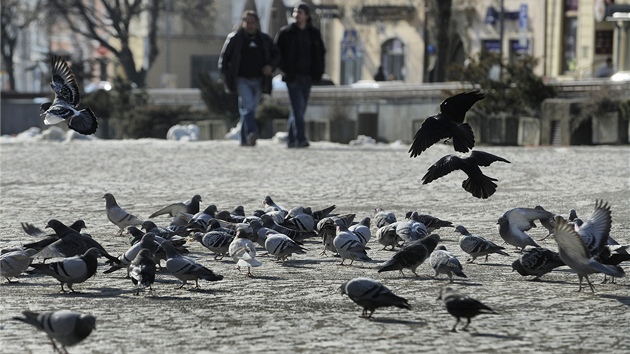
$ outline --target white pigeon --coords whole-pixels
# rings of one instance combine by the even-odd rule
[[[383,307],[394,306],[410,310],[411,307],[406,299],[394,294],[391,290],[376,280],[364,277],[359,277],[350,280],[342,284],[340,288],[342,294],[346,294],[350,299],[363,308],[361,317],[369,319],[377,308]]]
[[[359,223],[348,226],[348,230],[356,235],[359,239],[363,245],[367,245],[371,237],[371,232],[370,225],[371,221],[370,217],[364,217]]]
[[[31,264],[34,273],[46,274],[56,278],[61,284],[61,292],[67,292],[64,288],[65,283],[72,292],[76,292],[71,286],[76,283],[81,283],[92,277],[96,272],[98,263],[97,258],[101,253],[97,248],[93,247],[86,251],[83,255],[64,259],[60,261],[47,264]]]
[[[574,228],[574,226],[569,223],[561,216],[557,215],[554,219],[555,227],[553,234],[558,246],[558,250],[561,260],[579,275],[579,285],[578,292],[582,290],[582,282],[584,277],[593,293],[596,292],[587,275],[594,273],[603,273],[615,277],[623,277],[625,274],[621,267],[614,265],[606,265],[601,263],[591,256],[582,238]]]
[[[369,248],[362,244],[361,240],[353,233],[348,230],[344,223],[338,221],[336,231],[336,235],[333,240],[333,244],[338,253],[341,258],[341,262],[340,265],[344,265],[345,259],[350,259],[349,265],[353,264],[354,260],[367,261],[371,261],[371,259],[366,252]]]
[[[0,255],[0,276],[5,277],[8,283],[13,282],[9,279],[12,277],[17,277],[24,271],[28,268],[32,261],[34,256],[38,251],[34,249],[29,248],[24,250],[18,250],[6,253]]]
[[[52,70],[51,75],[51,87],[55,94],[54,102],[46,102],[41,104],[40,108],[46,125],[53,125],[65,121],[69,128],[85,135],[89,135],[95,133],[98,127],[98,121],[92,110],[88,108],[77,110],[80,100],[79,88],[73,73],[64,59],[59,56],[52,56],[51,61]]]
[[[298,254],[302,254],[306,253],[306,249],[304,248],[286,235],[271,231],[266,235],[266,239],[264,243],[264,246],[268,253],[276,257],[283,262],[284,265],[288,257],[295,253]]]
[[[195,280],[195,288],[199,288],[198,280],[203,279],[207,281],[218,281],[223,279],[223,276],[215,273],[197,262],[192,258],[180,255],[170,241],[166,240],[161,245],[166,252],[167,258],[165,265],[168,270],[177,278],[182,281],[182,284],[175,289],[179,289],[186,285],[188,280]]]
[[[123,231],[129,226],[136,226],[141,225],[143,221],[134,215],[128,212],[124,209],[119,206],[114,196],[110,193],[105,193],[103,197],[106,202],[106,212],[108,220],[114,224],[119,227],[120,231],[118,235],[122,235]]]
[[[52,344],[55,351],[62,352],[55,343],[56,340],[61,346],[63,352],[67,353],[66,347],[73,346],[81,342],[90,335],[91,332],[96,329],[96,316],[65,310],[39,313],[28,311],[22,311],[23,317],[15,317],[11,318],[29,324],[46,333]]]
[[[256,259],[256,249],[253,241],[247,238],[247,234],[243,228],[238,228],[236,235],[229,246],[229,254],[236,263],[236,268],[240,271],[240,267],[247,267],[248,271],[246,275],[249,277],[253,277],[251,271],[251,267],[258,267],[262,265],[262,263]]]
[[[498,232],[503,240],[507,243],[522,250],[525,246],[541,247],[524,231],[529,231],[531,228],[536,227],[534,221],[542,219],[549,219],[553,214],[543,209],[529,208],[513,208],[504,213],[498,220],[497,225]]]
[[[440,274],[446,274],[449,278],[449,282],[453,283],[453,274],[454,274],[460,277],[467,278],[467,276],[463,273],[463,269],[461,264],[459,261],[451,252],[447,251],[445,245],[439,245],[431,254],[429,258],[429,263],[435,272],[434,279]]]

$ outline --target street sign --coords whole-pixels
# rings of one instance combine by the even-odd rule
[[[344,30],[344,35],[342,41],[342,49],[341,47],[342,60],[347,61],[354,61],[357,57],[357,47],[359,46],[359,42],[358,35],[357,31],[353,29]]]

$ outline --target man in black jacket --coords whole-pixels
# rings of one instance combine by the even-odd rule
[[[280,68],[283,73],[283,80],[286,82],[292,109],[288,122],[288,148],[295,148],[308,147],[309,143],[305,135],[305,126],[304,117],[312,84],[321,80],[325,67],[325,56],[326,50],[319,29],[312,25],[310,7],[304,2],[297,4],[294,8],[293,15],[295,22],[280,29],[275,41],[282,58]]]
[[[257,106],[263,93],[270,94],[272,87],[272,78],[273,72],[280,62],[280,54],[271,37],[260,31],[259,19],[255,11],[244,11],[241,27],[228,35],[223,47],[218,64],[226,90],[230,92],[237,92],[238,96],[241,128],[239,141],[241,146],[254,146],[259,135],[255,115]]]

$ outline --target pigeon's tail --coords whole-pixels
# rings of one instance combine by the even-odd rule
[[[68,119],[68,126],[72,129],[82,134],[86,135],[90,135],[95,133],[98,127],[98,122],[96,117],[90,108],[79,110],[77,115]]]
[[[208,271],[203,273],[205,274],[201,274],[200,273],[199,278],[209,281],[219,281],[223,279],[223,276],[219,274],[217,274],[209,270],[206,270]]]
[[[34,326],[40,329],[44,329],[43,328],[41,324],[38,320],[38,316],[39,314],[34,312],[28,311],[24,311],[22,312],[25,317],[17,317],[19,316],[12,317],[13,320],[17,320]]]
[[[106,274],[108,274],[118,270],[124,268],[123,266],[116,264],[117,265],[112,265],[109,269],[104,271],[103,273]]]
[[[378,272],[391,271],[396,270],[400,270],[403,268],[401,264],[395,259],[391,259],[385,263],[378,271]]]
[[[329,215],[336,207],[336,205],[331,205],[333,206],[330,206],[321,210],[315,211],[313,213],[313,215],[312,215],[315,220],[320,220]]]
[[[456,275],[463,278],[467,278],[467,277],[463,272],[462,270],[458,269],[453,269],[452,272]]]
[[[454,130],[452,142],[453,142],[453,147],[456,151],[464,153],[467,152],[473,148],[475,143],[473,131],[471,127],[468,123],[461,124]]]
[[[592,258],[590,259],[589,260],[589,265],[594,269],[599,272],[615,277],[622,277],[626,276],[624,271],[621,267],[614,265],[607,265],[600,263]]]
[[[496,179],[481,174],[481,175],[475,178],[468,178],[462,182],[462,187],[467,191],[477,198],[486,199],[495,193],[497,185],[492,181],[496,181]]]
[[[494,249],[492,253],[500,254],[501,255],[506,256],[510,256],[510,255],[501,249],[497,249],[499,248],[495,249]]]

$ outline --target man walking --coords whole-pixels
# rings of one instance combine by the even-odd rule
[[[237,92],[241,127],[239,140],[241,146],[255,146],[259,134],[255,116],[256,109],[263,93],[270,94],[272,87],[272,75],[280,61],[280,54],[271,37],[260,31],[258,15],[253,11],[244,11],[240,28],[228,35],[222,49],[218,64],[226,90],[230,92]]]
[[[293,15],[295,22],[280,29],[275,41],[282,58],[280,68],[283,73],[283,79],[287,85],[292,110],[288,122],[288,148],[294,148],[308,147],[309,143],[305,135],[305,126],[304,117],[312,84],[314,82],[320,81],[325,69],[325,48],[319,29],[312,25],[310,6],[302,2],[294,6]]]

